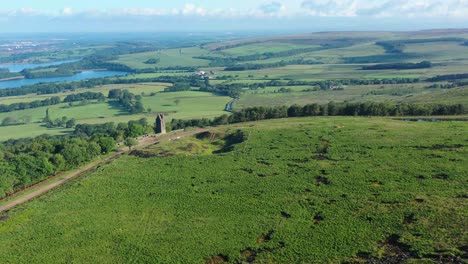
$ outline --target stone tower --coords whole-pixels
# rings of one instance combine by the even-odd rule
[[[161,113],[157,115],[155,127],[155,133],[158,134],[166,134],[166,126],[164,114]]]

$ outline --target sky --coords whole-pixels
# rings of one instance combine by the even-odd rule
[[[199,32],[220,31],[280,31],[303,32],[353,30],[410,30],[440,28],[468,28],[468,0],[275,0],[271,1],[257,0],[194,0],[190,1],[182,0],[25,0],[2,1],[0,8],[0,32],[104,32],[135,31],[140,32],[195,31]]]

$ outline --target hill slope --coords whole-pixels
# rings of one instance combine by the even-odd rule
[[[52,193],[0,216],[0,262],[88,262],[111,263],[145,262],[162,263],[211,263],[253,261],[278,263],[359,261],[380,258],[388,261],[455,260],[466,258],[466,226],[467,154],[466,137],[463,132],[468,128],[466,122],[409,122],[364,118],[302,118],[243,124],[236,127],[216,129],[213,133],[161,144],[122,158]]]

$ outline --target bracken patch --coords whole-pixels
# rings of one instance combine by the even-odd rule
[[[205,264],[214,264],[227,263],[229,260],[228,256],[220,254],[209,258],[205,260]]]

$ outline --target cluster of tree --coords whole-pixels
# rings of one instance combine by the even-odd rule
[[[137,121],[130,121],[127,123],[122,123],[116,124],[112,122],[108,123],[100,124],[78,124],[75,128],[74,135],[79,136],[85,136],[89,137],[99,135],[112,137],[115,141],[123,141],[127,138],[133,138],[149,133],[153,131],[154,127],[149,124],[146,118],[143,118]]]
[[[85,93],[71,94],[69,95],[64,98],[63,102],[75,102],[85,100],[94,100],[103,101],[105,100],[105,96],[101,93],[97,92],[83,92]]]
[[[353,64],[364,63],[381,63],[396,62],[409,59],[417,58],[418,56],[417,54],[399,53],[390,53],[392,54],[373,55],[354,57],[348,57],[343,59],[344,64],[345,63]]]
[[[261,120],[294,117],[321,116],[419,116],[442,115],[460,115],[468,112],[462,104],[445,105],[441,104],[424,105],[405,103],[401,104],[381,103],[370,102],[360,103],[337,103],[331,102],[324,105],[314,104],[310,104],[303,106],[295,105],[288,107],[284,106],[270,107],[255,107],[243,109],[235,112],[230,116],[224,115],[211,120],[205,118],[201,119],[185,120],[173,119],[170,126],[175,130],[190,127],[200,127],[221,125]]]
[[[466,40],[462,38],[446,37],[445,38],[441,38],[421,39],[404,39],[400,40],[382,41],[376,42],[375,44],[380,46],[384,48],[387,53],[403,53],[404,50],[406,46],[406,44],[417,44],[424,43],[445,42],[462,42]]]
[[[6,117],[2,120],[1,125],[2,126],[8,126],[24,124],[30,123],[32,118],[31,116],[23,116],[18,118],[14,117]]]
[[[109,59],[114,59],[104,56],[92,55],[80,60],[75,62],[65,63],[60,65],[56,65],[45,67],[40,67],[32,69],[24,69],[21,73],[24,77],[28,79],[37,78],[58,77],[71,76],[78,72],[82,70],[91,69],[103,69],[115,71],[129,72],[133,72],[133,69],[125,65],[117,63],[108,62]],[[50,69],[56,69],[54,70],[48,70]]]
[[[44,70],[45,68],[25,69],[20,72],[22,76],[23,76],[27,79],[41,78],[60,77],[70,76],[74,74],[75,73],[73,70],[61,67],[58,68],[54,70]],[[50,66],[50,68],[54,67],[58,67],[56,66]]]
[[[76,124],[76,119],[74,118],[69,119],[65,116],[61,117],[63,118],[58,118],[54,120],[50,119],[49,115],[47,115],[44,119],[45,126],[48,128],[60,127],[65,128],[73,128]]]
[[[197,67],[187,66],[173,66],[171,67],[157,67],[140,69],[136,69],[132,72],[137,74],[142,73],[157,73],[162,71],[181,72],[179,73],[188,72],[194,72],[198,70],[198,68]]]
[[[423,61],[419,63],[389,63],[366,66],[362,66],[362,70],[385,70],[392,69],[397,70],[418,69],[431,68],[433,64],[429,61]]]
[[[140,95],[136,95],[132,93],[127,90],[115,89],[113,89],[109,91],[108,98],[111,99],[117,99],[120,105],[125,108],[132,114],[136,114],[141,113],[145,111],[145,109],[142,102],[142,98]]]
[[[226,71],[238,71],[255,70],[273,68],[283,67],[289,65],[308,65],[323,64],[320,62],[315,61],[300,59],[296,59],[298,60],[281,61],[273,63],[255,64],[245,64],[229,66],[224,69]]]
[[[203,56],[193,57],[199,59],[210,60],[210,66],[224,66],[233,65],[240,62],[251,61],[265,60],[275,58],[293,56],[305,53],[316,51],[321,48],[312,47],[314,48],[303,48],[277,52],[267,52],[259,54],[246,55],[235,57],[222,58],[218,57],[208,56]]]
[[[42,100],[38,100],[30,102],[25,102],[15,103],[8,105],[0,104],[0,112],[10,112],[14,111],[41,107],[55,105],[59,104],[63,102],[74,102],[76,101],[87,102],[87,100],[92,100],[96,99],[100,101],[105,100],[105,96],[101,93],[89,92],[83,92],[85,93],[74,94],[68,95],[62,102],[60,97],[56,96]],[[13,122],[8,122],[2,124],[4,125],[9,125],[23,124],[24,119],[23,121]]]
[[[100,155],[112,152],[116,147],[116,141],[128,141],[128,144],[135,143],[125,139],[139,136],[152,131],[153,127],[149,125],[145,118],[141,120],[118,124],[109,123],[100,125],[77,125],[73,134],[68,136],[55,137],[49,136],[42,136],[30,139],[12,140],[0,144],[0,198],[4,197],[17,191],[28,187],[31,185],[46,179],[59,172],[69,170],[77,167],[96,158]]]
[[[9,69],[4,68],[0,68],[0,79],[4,79],[17,77],[22,76],[18,73],[13,73],[8,70]]]
[[[158,43],[144,42],[132,42],[126,41],[128,42],[117,42],[114,46],[104,49],[97,50],[94,55],[99,57],[100,59],[104,59],[108,61],[117,59],[118,55],[130,54],[147,52],[151,52],[160,49],[160,45]]]
[[[10,112],[14,111],[40,107],[54,105],[61,103],[61,101],[60,97],[56,96],[42,100],[38,100],[30,102],[25,102],[15,103],[8,105],[0,104],[0,112]]]
[[[425,81],[432,82],[449,81],[453,81],[463,79],[468,79],[468,73],[463,73],[465,74],[456,74],[444,75],[440,75],[430,78],[429,78]]]
[[[112,138],[96,137],[67,137],[57,138],[46,136],[42,136],[33,139],[11,140],[3,144],[0,157],[0,197],[2,197],[41,181],[61,171],[69,170],[93,159],[100,155],[111,151],[115,146],[115,142]]]
[[[165,92],[172,92],[187,91],[191,90],[191,87],[189,83],[181,82],[179,83],[175,83],[171,86],[164,89]]]
[[[442,84],[437,83],[424,87],[427,89],[450,89],[458,87],[458,84],[456,83],[452,83]]]
[[[161,61],[160,60],[159,58],[151,58],[153,59],[149,59],[144,62],[146,64],[157,64]]]
[[[222,46],[214,49],[214,51],[220,51],[233,48],[239,47],[252,44],[261,43],[261,41],[245,41],[247,42],[243,42],[229,45]]]
[[[288,93],[292,92],[292,89],[290,88],[281,87],[277,92],[280,93]]]

